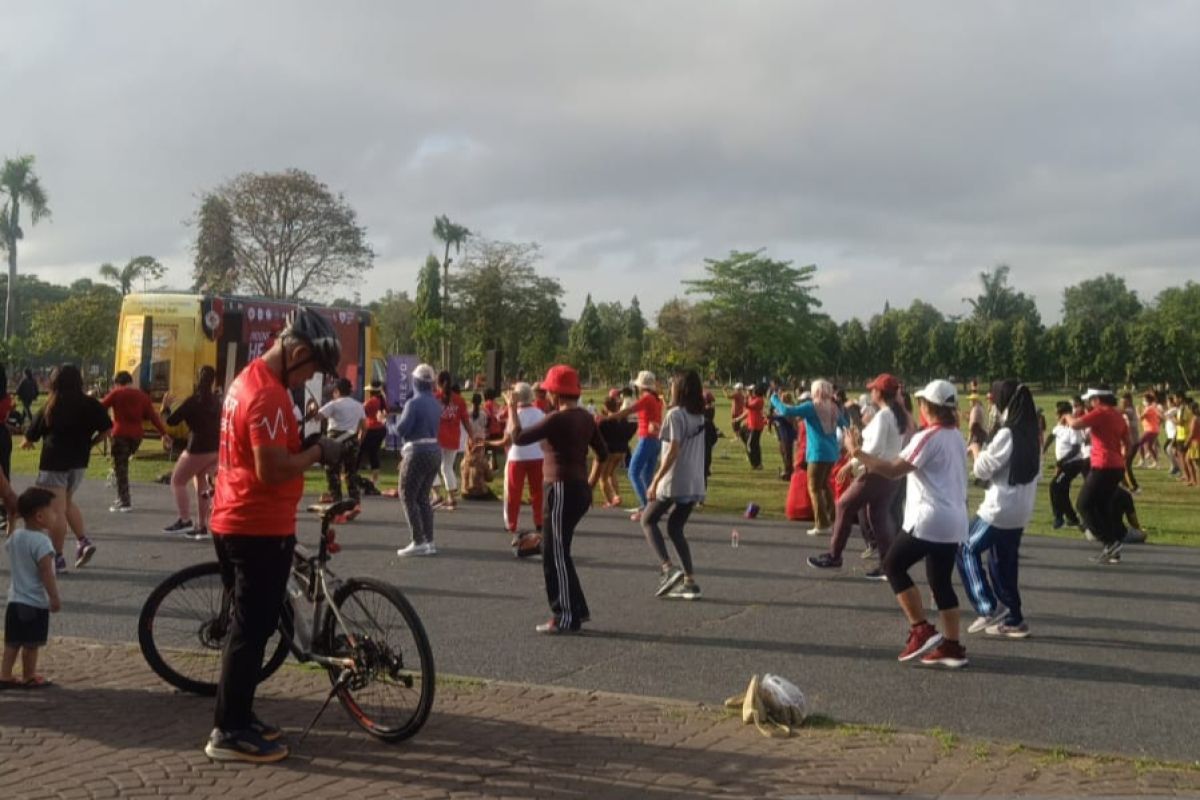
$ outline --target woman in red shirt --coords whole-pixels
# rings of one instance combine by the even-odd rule
[[[452,375],[447,371],[441,371],[438,376],[438,389],[436,396],[442,403],[442,411],[438,434],[438,443],[442,450],[441,481],[445,489],[445,498],[438,507],[447,510],[456,510],[459,485],[455,468],[455,464],[464,432],[469,438],[471,430],[467,405],[461,394],[452,384]]]
[[[755,470],[762,470],[761,439],[762,433],[766,426],[766,416],[764,412],[765,399],[764,401],[765,389],[760,385],[756,385],[752,388],[750,397],[746,399],[743,412],[734,422],[741,422],[746,433],[747,453],[751,467]]]
[[[1143,434],[1138,443],[1138,450],[1141,456],[1138,466],[1143,466],[1153,469],[1158,469],[1158,437],[1163,414],[1156,395],[1153,391],[1147,391],[1143,397],[1143,410],[1140,417],[1143,428]]]
[[[642,392],[639,400],[627,408],[611,415],[621,420],[636,413],[638,418],[637,434],[639,439],[630,461],[628,475],[638,501],[638,507],[631,516],[631,520],[640,521],[642,512],[647,504],[647,491],[657,465],[661,450],[659,435],[663,413],[663,404],[657,390],[657,382],[653,373],[642,370],[637,377],[633,385]]]
[[[1091,469],[1078,496],[1077,503],[1079,514],[1086,528],[1104,544],[1104,548],[1095,560],[1099,563],[1119,564],[1124,532],[1119,520],[1113,512],[1112,499],[1125,474],[1125,449],[1130,446],[1128,440],[1128,425],[1122,412],[1118,410],[1115,393],[1106,388],[1092,388],[1083,395],[1082,400],[1090,406],[1090,411],[1079,417],[1067,417],[1067,424],[1073,429],[1090,431],[1091,451]]]
[[[386,409],[381,381],[373,381],[367,390],[368,398],[364,404],[365,425],[360,437],[359,467],[361,471],[364,459],[370,466],[372,483],[378,488],[380,465],[380,453],[386,434]]]

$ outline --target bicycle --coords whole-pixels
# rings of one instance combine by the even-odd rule
[[[321,534],[316,554],[297,541],[280,623],[266,646],[261,682],[277,671],[290,653],[300,662],[324,666],[331,682],[329,695],[299,739],[311,730],[334,696],[355,722],[374,737],[394,743],[417,734],[429,716],[435,692],[435,675],[432,651],[419,616],[397,587],[366,577],[339,579],[327,566],[330,556],[340,550],[331,521],[355,506],[354,501],[346,500],[326,506],[314,506],[321,513]],[[138,637],[142,654],[154,672],[171,685],[185,692],[212,696],[216,691],[222,652],[231,621],[232,596],[223,583],[218,561],[190,566],[169,576],[149,594],[138,619]]]

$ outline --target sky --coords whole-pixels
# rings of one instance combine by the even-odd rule
[[[1047,322],[1059,318],[1063,287],[1108,271],[1121,275],[1145,298],[1200,274],[1200,3],[1017,0],[1000,3],[780,0],[660,0],[440,2],[82,2],[0,0],[1,157],[33,153],[54,217],[25,232],[19,269],[58,283],[96,274],[99,265],[150,253],[164,262],[170,287],[188,285],[194,229],[187,226],[202,194],[243,171],[308,170],[355,207],[378,257],[359,291],[364,302],[391,290],[414,292],[418,265],[433,248],[432,219],[442,212],[488,238],[541,243],[543,270],[564,284],[564,315],[576,317],[585,297],[627,303],[634,294],[649,314],[704,273],[704,259],[762,247],[772,257],[817,266],[816,295],[834,319],[861,317],[920,298],[949,314],[964,313],[982,270],[1009,263],[1014,286],[1033,295]]]

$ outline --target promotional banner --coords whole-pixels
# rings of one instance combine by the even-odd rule
[[[389,412],[385,447],[394,451],[401,446],[395,431],[395,424],[404,405],[412,393],[411,372],[421,362],[416,355],[405,354],[403,355],[390,355],[387,359],[386,384],[386,393]]]

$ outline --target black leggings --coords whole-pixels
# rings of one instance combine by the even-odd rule
[[[386,435],[386,428],[373,429],[369,428],[365,431],[358,459],[358,470],[364,469],[364,461],[368,464],[371,470],[380,470],[380,451]]]
[[[548,603],[559,628],[577,630],[590,613],[574,565],[570,550],[575,529],[591,505],[592,491],[586,480],[544,483],[544,514],[543,569]]]
[[[642,519],[642,527],[647,540],[662,563],[667,563],[670,559],[659,523],[663,516],[670,511],[667,521],[667,533],[675,548],[684,572],[689,576],[693,574],[693,566],[689,546],[684,534],[684,527],[695,506],[695,502],[685,503],[678,503],[668,498],[660,498],[649,503],[643,512]]]
[[[748,449],[748,456],[749,462],[752,468],[757,469],[762,466],[761,442],[762,430],[749,430],[747,443]]]
[[[1079,493],[1077,503],[1079,514],[1085,526],[1103,543],[1110,544],[1121,540],[1124,535],[1112,509],[1112,500],[1125,474],[1123,468],[1093,468],[1089,472]]]
[[[958,599],[951,582],[959,547],[957,543],[932,542],[916,538],[906,531],[902,531],[888,549],[882,566],[893,592],[898,595],[915,586],[907,571],[915,564],[924,558],[927,578],[938,608],[942,611],[958,608]]]

